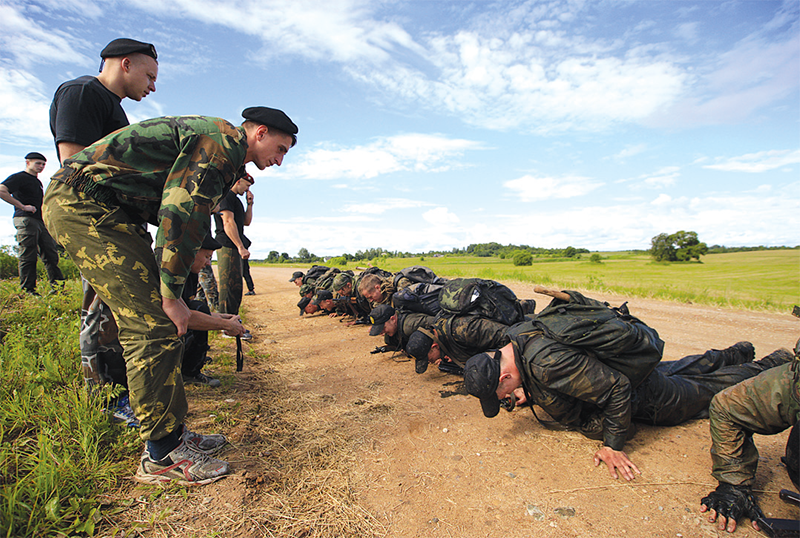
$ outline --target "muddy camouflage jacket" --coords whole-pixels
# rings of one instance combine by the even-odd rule
[[[439,317],[433,325],[435,341],[440,347],[442,353],[463,368],[468,359],[474,355],[492,349],[498,349],[508,344],[510,340],[506,333],[509,326],[477,315],[468,314],[461,316],[447,316]]]
[[[150,223],[158,227],[154,249],[161,271],[161,295],[173,299],[180,298],[184,282],[197,250],[209,229],[211,210],[229,189],[243,166],[247,149],[246,135],[243,130],[220,118],[197,116],[181,116],[150,119],[118,130],[72,156],[52,178],[87,194],[102,204],[119,207],[135,221]]]
[[[541,407],[554,419],[563,425],[573,429],[580,429],[584,404],[590,404],[592,409],[599,409],[603,420],[603,443],[615,450],[622,450],[632,418],[631,383],[626,376],[577,348],[563,344],[546,337],[530,320],[513,326],[507,332],[513,345],[517,365],[522,376],[523,386],[534,402]]]
[[[398,320],[396,334],[393,336],[384,335],[384,341],[386,345],[400,351],[404,349],[410,337],[417,329],[422,328],[428,329],[434,321],[434,316],[430,316],[422,313],[404,313],[397,311]]]

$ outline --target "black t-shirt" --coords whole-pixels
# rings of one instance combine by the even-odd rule
[[[11,175],[2,183],[13,197],[24,205],[32,205],[38,210],[34,213],[21,210],[15,207],[14,217],[34,217],[42,220],[41,211],[43,196],[43,188],[41,183],[38,178],[24,171]]]
[[[198,274],[190,272],[187,277],[184,286],[182,294],[182,298],[188,305],[189,301],[193,300],[197,292],[198,281],[199,279]]]
[[[128,119],[120,103],[121,99],[102,84],[95,76],[84,76],[61,84],[55,93],[50,109],[50,126],[57,148],[60,142],[69,142],[87,146],[122,127],[129,125]]]
[[[244,244],[245,248],[249,248],[250,242],[244,235],[243,231],[244,229],[245,209],[238,196],[234,192],[229,191],[219,204],[219,211],[231,211],[239,233],[240,238]],[[216,226],[216,239],[223,247],[232,248],[237,248],[224,231],[224,227],[222,217],[218,213],[214,215]]]

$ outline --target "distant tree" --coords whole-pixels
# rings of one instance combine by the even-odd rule
[[[573,247],[572,246],[568,246],[564,251],[564,256],[570,258],[574,257],[578,254],[577,250]]]
[[[310,260],[311,256],[308,250],[304,247],[300,248],[298,252],[297,257],[298,258],[305,261],[306,260]]]
[[[705,255],[708,251],[707,245],[699,240],[696,232],[679,231],[674,234],[668,234],[662,233],[652,238],[651,243],[650,255],[657,261],[688,261],[693,258],[699,260],[701,255]]]
[[[338,257],[334,257],[330,259],[329,263],[332,265],[346,266],[347,264],[347,260],[345,256],[340,256]]]
[[[270,251],[268,256],[267,259],[268,262],[277,262],[279,259],[279,253],[276,251]]]
[[[590,257],[590,263],[593,263],[598,264],[602,263],[602,259],[599,253],[592,253]]]
[[[518,250],[512,257],[513,264],[516,266],[528,266],[532,265],[533,257],[531,253],[527,251],[522,250]]]

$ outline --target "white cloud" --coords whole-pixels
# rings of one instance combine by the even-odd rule
[[[771,170],[800,163],[800,150],[772,150],[770,151],[758,152],[730,158],[722,162],[715,164],[703,166],[705,168],[726,171],[757,173],[765,172]]]
[[[454,213],[450,212],[448,208],[443,207],[439,207],[429,210],[423,214],[423,219],[434,226],[448,226],[459,223],[460,219]]]
[[[615,160],[622,161],[626,159],[644,152],[647,148],[647,144],[636,144],[627,146],[622,150],[611,157]]]
[[[670,204],[672,201],[672,197],[666,194],[661,193],[656,199],[649,203],[655,206],[662,206]]]
[[[438,172],[463,166],[459,159],[466,151],[483,149],[480,143],[462,139],[453,139],[438,135],[418,134],[405,134],[395,136],[378,138],[368,145],[344,148],[333,145],[312,149],[300,155],[298,162],[293,162],[291,176],[296,178],[313,179],[368,179],[395,172],[406,171],[423,173],[428,172]]]
[[[51,97],[44,94],[42,82],[26,70],[16,69],[10,69],[0,65],[0,128],[0,141],[11,144],[27,143],[33,140],[39,142],[43,140],[52,140],[47,119]]]
[[[385,199],[377,200],[373,202],[351,204],[344,207],[343,210],[348,213],[365,214],[381,214],[391,210],[400,209],[417,208],[431,205],[430,203],[419,201],[403,199]]]
[[[518,196],[520,201],[527,202],[539,201],[562,198],[571,198],[585,195],[601,187],[605,184],[587,177],[569,176],[557,178],[553,177],[537,177],[526,175],[522,177],[504,182],[503,186],[510,190]]]

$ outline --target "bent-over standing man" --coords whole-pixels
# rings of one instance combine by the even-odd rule
[[[229,463],[209,456],[227,443],[224,436],[194,434],[183,425],[188,406],[180,373],[183,346],[180,338],[187,330],[190,312],[180,297],[196,253],[210,227],[210,212],[229,189],[248,161],[262,169],[281,162],[296,140],[297,126],[280,110],[254,106],[243,111],[245,122],[238,128],[223,119],[200,116],[155,118],[118,130],[71,157],[53,177],[45,195],[43,218],[85,277],[116,316],[126,362],[131,405],[141,424],[140,437],[147,443],[135,478],[148,483],[171,481],[186,484],[207,484],[229,473]],[[154,250],[149,235],[142,226],[146,222],[157,226]]]

